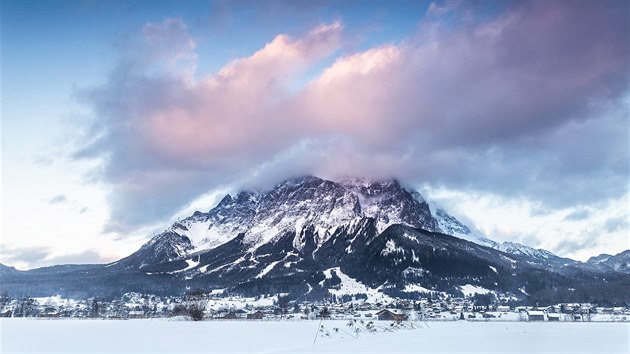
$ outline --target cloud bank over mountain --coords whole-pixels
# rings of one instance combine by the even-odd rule
[[[147,24],[118,47],[120,57],[102,85],[79,91],[80,98],[94,118],[84,132],[86,143],[75,154],[75,159],[98,158],[103,162],[93,177],[109,185],[111,214],[107,230],[123,233],[170,217],[192,200],[211,189],[229,186],[266,186],[288,176],[309,173],[325,177],[354,174],[373,178],[396,176],[409,184],[422,184],[530,200],[549,210],[627,201],[629,164],[628,137],[629,22],[626,2],[585,2],[532,1],[506,4],[490,14],[468,3],[433,4],[420,16],[416,30],[399,41],[357,51],[356,37],[347,35],[343,19],[320,24],[299,34],[278,34],[251,55],[228,61],[219,72],[205,73],[196,69],[206,58],[200,55],[182,17]],[[576,212],[567,216],[568,222],[589,218],[589,212]],[[296,84],[297,76],[311,78]]]

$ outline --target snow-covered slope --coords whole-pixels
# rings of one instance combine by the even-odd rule
[[[536,249],[517,243],[506,241],[502,242],[495,248],[504,252],[512,254],[529,256],[538,259],[547,259],[552,258],[557,256],[550,252],[543,249]]]
[[[241,191],[234,197],[227,195],[220,201],[218,205],[209,211],[208,213],[196,212],[191,216],[171,226],[170,231],[177,233],[190,239],[193,246],[193,252],[201,250],[211,249],[228,241],[249,229],[253,223],[253,219],[259,207],[261,196],[259,193],[248,191]]]
[[[338,282],[333,285],[328,291],[330,293],[340,297],[344,295],[366,294],[368,302],[373,303],[384,300],[384,299],[391,300],[389,296],[385,295],[377,290],[366,285],[358,281],[343,273],[339,266],[322,271],[325,277],[326,278],[319,283],[323,286],[326,281],[336,278]]]

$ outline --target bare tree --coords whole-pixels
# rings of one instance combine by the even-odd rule
[[[9,295],[7,291],[4,291],[0,296],[0,307],[3,306],[4,306],[9,303],[10,299]]]
[[[95,318],[99,317],[99,304],[97,300],[98,299],[93,299],[92,302],[90,310],[90,317]]]
[[[32,317],[37,315],[37,305],[36,301],[32,298],[26,296],[21,299],[18,310],[18,313],[23,317]]]
[[[185,298],[185,306],[187,314],[194,321],[200,321],[204,319],[205,313],[206,308],[208,301],[206,293],[199,289],[195,289],[190,291],[186,293]]]
[[[289,305],[289,300],[287,296],[278,296],[278,300],[277,303],[280,310],[280,312],[281,318],[285,313],[286,315]]]
[[[326,319],[324,318],[329,318],[331,316],[330,309],[329,311],[328,307],[324,307],[320,310],[319,315],[320,317]]]

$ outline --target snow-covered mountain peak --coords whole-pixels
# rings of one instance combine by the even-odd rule
[[[270,191],[262,195],[259,207],[253,221],[252,226],[246,235],[245,241],[254,244],[262,244],[267,242],[287,231],[299,232],[302,227],[309,225],[315,225],[320,243],[325,241],[332,233],[336,227],[347,223],[360,216],[361,208],[357,196],[335,183],[312,176],[290,179],[278,185]]]
[[[439,231],[438,226],[427,204],[418,192],[405,189],[396,179],[375,180],[353,177],[336,182],[308,175],[289,179],[266,191],[242,191],[235,195],[226,195],[216,206],[206,213],[198,212],[172,226],[167,230],[189,238],[195,252],[211,249],[243,233],[245,242],[251,244],[254,248],[271,241],[287,232],[293,232],[299,236],[303,228],[313,225],[317,237],[316,244],[321,245],[333,234],[337,228],[367,217],[374,219],[379,233],[392,224],[399,223],[432,231]]]
[[[429,206],[419,192],[412,190],[408,190],[402,186],[398,180],[393,178],[378,180],[371,180],[353,177],[355,178],[345,178],[338,183],[358,196],[364,217],[373,217],[377,223],[377,229],[381,232],[390,225],[399,223],[432,231],[438,230],[435,220],[431,215]]]
[[[436,219],[438,220],[438,225],[441,231],[444,233],[455,236],[460,235],[471,235],[471,229],[449,214],[442,208],[438,208],[435,212]]]
[[[536,249],[519,243],[507,241],[502,242],[498,242],[490,239],[481,232],[463,223],[436,204],[432,202],[431,205],[434,218],[435,217],[440,232],[482,245],[496,249],[506,253],[530,257],[541,261],[545,261],[558,258],[555,254],[543,249]]]
[[[191,216],[176,223],[167,230],[189,238],[193,247],[194,251],[211,249],[224,243],[235,237],[239,234],[248,230],[257,211],[260,203],[260,193],[249,191],[241,191],[234,197],[228,194],[213,208],[208,213],[196,212]]]
[[[400,182],[396,178],[376,179],[371,179],[360,177],[347,176],[335,181],[338,184],[349,190],[357,192],[358,191],[366,195],[377,194],[381,194],[387,191],[395,191],[401,188]]]
[[[554,255],[548,252],[509,242],[500,243],[490,240],[474,228],[464,224],[435,204],[431,206],[418,191],[405,188],[395,179],[372,180],[356,177],[348,177],[336,182],[312,176],[302,176],[286,180],[265,191],[242,191],[234,195],[227,195],[213,208],[206,213],[196,212],[191,216],[172,225],[165,233],[181,236],[172,246],[174,251],[169,256],[180,253],[184,256],[213,249],[241,235],[244,243],[253,251],[263,245],[273,243],[285,236],[292,235],[294,248],[300,250],[309,242],[311,248],[318,249],[339,230],[349,231],[362,225],[365,219],[370,219],[376,234],[381,233],[391,225],[399,224],[434,232],[439,232],[457,237],[509,253],[532,256],[544,261]],[[182,237],[188,239],[191,244],[182,246]]]

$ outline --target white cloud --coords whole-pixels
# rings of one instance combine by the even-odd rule
[[[539,202],[526,198],[512,198],[486,192],[463,190],[450,190],[444,187],[434,188],[425,184],[420,190],[457,217],[470,220],[480,231],[493,240],[518,242],[536,248],[543,248],[559,255],[584,261],[590,257],[602,253],[617,253],[630,248],[628,236],[630,232],[630,223],[617,223],[618,219],[628,221],[628,193],[621,197],[606,200],[590,205],[579,205],[563,208],[549,209],[542,213],[538,210],[544,205]],[[581,214],[579,218],[566,218],[577,213]],[[610,228],[611,219],[615,226]],[[588,210],[588,215],[582,212]]]

